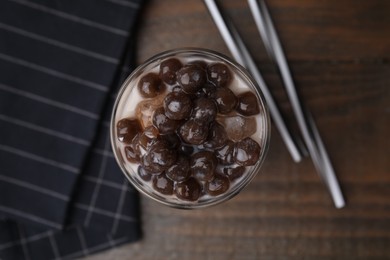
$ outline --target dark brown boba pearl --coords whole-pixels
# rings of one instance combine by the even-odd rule
[[[187,180],[183,182],[179,183],[176,184],[175,192],[177,197],[182,200],[189,201],[194,201],[198,200],[201,195],[201,186],[196,179],[195,179],[191,177]]]
[[[117,136],[119,141],[125,143],[130,144],[136,135],[141,131],[142,131],[142,128],[139,121],[136,119],[123,119],[117,122]]]
[[[165,113],[168,118],[175,120],[179,120],[184,119],[190,116],[192,108],[192,102],[189,96],[186,94],[182,92],[172,92],[168,94],[167,94],[164,100],[164,103]]]
[[[220,87],[224,87],[229,85],[232,79],[232,75],[228,67],[225,65],[221,63],[216,63],[208,66],[207,70],[208,80],[212,82],[215,86]]]
[[[156,109],[153,115],[153,125],[159,130],[160,134],[169,134],[174,132],[181,123],[180,121],[174,120],[171,119],[166,116],[165,111],[163,107],[159,107],[161,108]]]
[[[176,163],[167,169],[166,172],[167,177],[174,181],[179,182],[185,181],[185,180],[189,178],[190,174],[190,162],[188,157],[182,155],[177,157]]]
[[[170,84],[174,84],[176,81],[176,73],[182,66],[181,62],[177,59],[173,58],[165,60],[160,64],[160,69],[159,73],[160,77],[165,83]]]
[[[186,93],[194,94],[195,93],[205,84],[207,78],[204,70],[198,66],[194,65],[187,65],[183,67],[177,72],[177,81],[178,83]]]
[[[201,151],[192,155],[191,158],[190,164],[192,176],[196,178],[197,180],[202,181],[212,180],[214,173],[217,163],[217,160],[215,156],[212,152],[208,151]]]
[[[126,146],[125,148],[125,152],[126,158],[129,162],[134,163],[139,163],[140,161],[140,157],[138,153],[136,152],[132,146]]]
[[[165,91],[165,86],[161,81],[158,75],[153,73],[149,73],[144,76],[139,80],[138,85],[138,89],[142,97],[147,98],[152,98],[160,94]]]
[[[150,181],[153,175],[153,174],[144,169],[143,167],[139,166],[137,170],[137,173],[140,178],[145,181]],[[157,173],[160,174],[162,173]]]
[[[206,141],[203,146],[206,148],[211,149],[216,149],[221,147],[226,143],[227,139],[227,135],[225,130],[224,127],[215,121],[214,121],[211,126],[209,132],[208,137]]]
[[[167,177],[165,174],[159,174],[161,175],[156,175],[152,177],[153,188],[160,193],[166,195],[172,195],[173,193],[173,185],[174,185],[173,181],[168,178]]]
[[[218,108],[219,113],[224,114],[226,114],[230,112],[236,107],[237,103],[237,98],[233,92],[228,88],[217,88],[213,94],[212,95],[212,96],[216,103]]]
[[[187,143],[189,144],[193,144],[198,145],[204,143],[208,136],[208,126],[194,120],[191,119],[187,121],[180,127],[179,132],[179,134],[182,140]]]
[[[154,173],[157,174],[163,172],[164,169],[165,168],[160,165],[156,164],[153,163],[150,154],[147,153],[141,157],[140,163],[143,169],[144,169],[150,173]]]
[[[213,196],[217,196],[222,194],[226,192],[229,188],[230,187],[230,183],[229,178],[220,174],[215,174],[213,179],[207,182],[206,181],[205,188],[206,192],[211,195]]]
[[[141,165],[148,171],[156,173],[161,172],[165,170],[174,164],[176,160],[177,154],[176,150],[170,149],[169,145],[166,141],[162,140],[156,140],[151,146],[149,150],[141,159]]]
[[[195,100],[193,109],[191,117],[197,121],[202,121],[200,122],[208,123],[212,122],[215,118],[217,113],[217,108],[215,102],[211,99],[203,97],[202,97]]]
[[[228,177],[230,181],[233,181],[243,176],[243,175],[245,171],[245,167],[243,166],[231,166],[227,167],[227,166],[222,168],[222,174],[223,174]]]
[[[234,155],[234,159],[237,164],[244,166],[248,166],[256,164],[259,158],[261,149],[258,143],[252,139],[248,137],[235,144]]]
[[[260,111],[258,104],[257,99],[254,93],[250,92],[246,92],[239,95],[238,96],[238,100],[237,109],[236,107],[237,112],[245,116],[250,116],[258,114]]]
[[[225,145],[220,148],[215,150],[215,154],[221,164],[227,165],[232,164],[234,163],[234,159],[233,155],[234,151],[234,142],[230,141],[232,140],[227,140],[225,144]]]

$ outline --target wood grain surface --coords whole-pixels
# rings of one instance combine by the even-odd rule
[[[278,133],[273,129],[269,153],[261,171],[245,190],[228,202],[205,210],[185,211],[168,208],[146,198],[142,197],[142,224],[145,237],[138,243],[125,245],[113,250],[94,255],[87,259],[360,259],[390,259],[390,119],[390,0],[334,0],[324,1],[302,0],[267,0],[302,98],[313,114],[328,150],[347,200],[347,206],[343,209],[335,209],[328,193],[315,171],[309,158],[298,164],[293,163]],[[202,2],[197,0],[150,0],[142,14],[138,37],[137,59],[139,63],[159,52],[179,47],[200,47],[212,49],[229,55],[228,51]],[[224,0],[222,5],[234,20],[289,122],[294,126],[289,105],[278,75],[273,64],[267,57],[245,0]]]

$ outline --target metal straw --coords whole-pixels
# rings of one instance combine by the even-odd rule
[[[224,40],[233,56],[236,61],[248,69],[258,84],[264,96],[275,124],[294,161],[298,162],[302,160],[301,154],[292,138],[292,137],[284,122],[275,102],[268,88],[256,66],[254,61],[237,31],[234,27],[232,23],[226,24],[220,10],[214,0],[204,0],[205,3]]]
[[[327,185],[335,205],[337,208],[341,208],[345,206],[345,201],[338,182],[332,165],[329,158],[314,121],[308,111],[304,111],[299,100],[295,86],[282,48],[271,18],[271,17],[264,1],[260,0],[260,4],[257,0],[247,0],[255,21],[268,53],[275,60],[278,65],[282,78],[296,118],[305,143],[309,151],[310,155],[317,170]],[[307,118],[305,116],[304,112],[306,112]]]

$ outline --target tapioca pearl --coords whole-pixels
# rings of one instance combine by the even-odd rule
[[[238,101],[236,109],[237,112],[245,116],[250,116],[258,114],[260,110],[257,99],[254,93],[253,93],[249,91],[238,95]]]
[[[197,92],[206,82],[207,78],[206,73],[203,69],[195,65],[186,65],[179,70],[176,75],[178,84],[179,84],[186,93],[193,94]]]
[[[127,144],[130,144],[134,138],[138,133],[142,131],[142,128],[140,123],[139,120],[135,119],[129,119],[125,118],[117,122],[116,127],[117,133],[117,137],[119,141]]]
[[[152,185],[153,189],[162,194],[167,195],[172,195],[174,190],[174,185],[173,181],[168,178],[163,172],[162,174],[153,176],[152,179]]]
[[[160,173],[164,171],[165,167],[163,167],[160,165],[152,163],[152,160],[150,154],[147,153],[143,155],[140,160],[140,164],[142,167],[142,168],[151,173],[159,174]]]
[[[161,172],[167,169],[175,163],[177,156],[176,150],[170,148],[168,143],[163,140],[158,140],[153,143],[149,150],[141,159],[141,165],[147,170],[151,172]]]
[[[198,181],[195,178],[191,177],[189,179],[183,182],[179,183],[177,183],[175,189],[175,193],[177,197],[178,198],[182,200],[189,201],[197,201],[201,195],[202,194],[202,190],[201,186]]]
[[[215,169],[217,165],[217,160],[215,156],[212,152],[208,151],[201,151],[192,155],[190,163],[191,173],[193,177],[200,181],[205,181],[210,180],[213,178]]]
[[[260,156],[261,149],[258,143],[252,139],[250,138],[245,138],[235,144],[234,155],[234,159],[236,163],[242,166],[249,166],[253,165],[257,163]]]
[[[161,62],[159,71],[159,75],[160,77],[165,83],[170,84],[174,84],[176,81],[176,74],[178,70],[182,67],[182,63],[177,59],[173,58],[171,58]]]
[[[162,82],[158,75],[153,73],[148,73],[140,79],[137,86],[140,93],[142,97],[147,98],[152,98],[157,96],[165,91],[165,86]]]
[[[190,177],[190,162],[189,157],[188,157],[184,155],[179,155],[175,163],[170,167],[166,170],[166,174],[168,178],[169,178],[173,181],[180,182],[184,181]]]
[[[200,121],[205,123],[209,123],[213,121],[216,117],[217,113],[217,107],[215,103],[212,99],[204,97],[199,97],[201,98],[196,99],[194,103],[194,106],[192,112],[191,118],[195,119],[196,121]]]
[[[171,119],[176,120],[181,120],[186,118],[190,116],[192,109],[192,102],[189,96],[186,94],[182,92],[171,92],[166,95],[166,96],[164,100],[164,107],[166,116]]]
[[[208,137],[206,141],[203,145],[205,148],[212,149],[216,149],[221,147],[226,143],[227,139],[227,135],[225,130],[223,126],[218,123],[219,122],[214,121],[211,125],[209,131]]]
[[[208,136],[208,125],[191,119],[187,121],[179,128],[179,135],[184,142],[188,144],[200,145],[200,144],[204,143]]]
[[[217,196],[222,194],[224,193],[228,190],[230,186],[230,182],[228,178],[229,177],[224,176],[220,174],[215,174],[212,180],[207,181],[205,185],[205,191],[209,194],[213,196]]]
[[[226,114],[232,111],[237,105],[237,98],[235,94],[228,88],[217,88],[214,93],[211,94],[211,96],[215,101],[217,105],[218,109],[218,112],[222,114]]]
[[[219,63],[213,63],[215,64],[210,64],[207,68],[207,72],[208,80],[212,82],[215,86],[220,87],[225,87],[229,85],[232,80],[232,73],[231,73],[229,68],[225,64]]]

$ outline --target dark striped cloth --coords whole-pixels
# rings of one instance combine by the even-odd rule
[[[0,259],[67,259],[80,257],[127,242],[134,241],[140,238],[139,205],[137,194],[124,177],[117,166],[111,150],[109,138],[109,119],[116,91],[124,77],[129,74],[134,56],[134,37],[133,29],[142,0],[1,0],[0,5]]]

